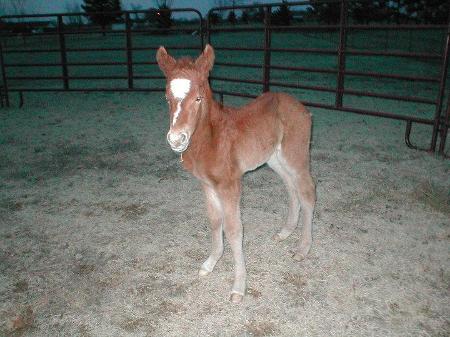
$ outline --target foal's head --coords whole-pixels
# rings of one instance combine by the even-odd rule
[[[173,150],[180,153],[186,150],[189,145],[191,136],[195,131],[200,117],[203,111],[206,112],[207,102],[205,98],[209,98],[210,91],[208,81],[209,72],[213,66],[214,58],[214,49],[207,44],[202,54],[195,60],[188,58],[183,58],[176,60],[168,54],[164,47],[160,47],[156,56],[159,67],[165,75],[167,80],[166,89],[166,98],[169,106],[170,118],[170,127],[167,137],[168,142]]]

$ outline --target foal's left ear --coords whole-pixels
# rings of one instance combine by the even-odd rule
[[[214,63],[215,56],[213,47],[211,45],[207,44],[204,50],[200,56],[199,56],[195,62],[195,64],[199,69],[202,73],[204,73],[208,78],[208,75],[212,68]]]

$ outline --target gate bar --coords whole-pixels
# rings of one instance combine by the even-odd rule
[[[449,60],[450,44],[450,9],[449,7],[448,20],[448,26],[442,63],[440,81],[439,92],[436,101],[436,108],[435,112],[434,121],[430,151],[436,151],[437,138],[441,121],[441,114],[447,77]]]
[[[57,30],[59,37],[60,52],[61,58],[62,71],[63,77],[63,81],[64,89],[68,89],[69,87],[68,77],[67,58],[67,52],[66,48],[64,32],[63,31],[64,29],[62,15],[58,15],[57,20]]]
[[[264,7],[264,54],[263,77],[263,92],[268,92],[270,89],[270,72],[271,54],[270,50],[271,46],[271,32],[270,28],[271,22],[271,16],[272,8],[269,6]]]
[[[7,83],[6,69],[4,61],[3,48],[3,42],[4,41],[0,40],[0,59],[3,85],[1,89],[4,93],[5,97],[6,108],[10,106],[9,98],[8,81]],[[1,94],[3,95],[3,93],[0,93]]]
[[[126,48],[127,64],[128,86],[129,89],[132,89],[134,87],[133,82],[133,61],[132,46],[131,29],[131,25],[130,16],[128,12],[125,12],[126,37]]]
[[[346,0],[341,0],[340,13],[340,26],[339,35],[338,58],[338,70],[337,83],[335,105],[336,107],[341,108],[343,103],[344,88],[345,68],[345,60],[346,38],[346,29],[347,19],[348,13]]]

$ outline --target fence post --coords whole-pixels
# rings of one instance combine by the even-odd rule
[[[450,120],[450,99],[447,100],[447,105],[446,114],[442,119],[440,128],[441,130],[441,137],[439,147],[439,154],[444,156],[445,154],[445,148],[448,131]],[[450,91],[449,89],[448,96],[449,98],[450,96]]]
[[[435,111],[432,138],[430,147],[430,151],[435,152],[437,143],[437,138],[442,121],[441,120],[441,113],[444,97],[447,75],[448,71],[450,47],[450,8],[449,10],[448,23],[446,40],[445,41],[444,51],[442,57],[443,57],[442,64],[440,72],[440,82],[438,94],[436,101],[436,107]],[[441,127],[445,127],[445,125]],[[441,143],[442,145],[442,138]]]
[[[3,93],[0,92],[0,95],[4,95],[2,94],[4,93],[6,107],[10,107],[9,97],[9,93],[8,86],[7,82],[6,69],[4,61],[3,46],[3,38],[0,42],[0,60],[1,66],[3,87],[0,90],[4,92]],[[1,97],[2,105],[3,103],[3,97]]]
[[[264,53],[263,76],[263,92],[266,92],[270,90],[270,76],[271,54],[271,31],[270,27],[271,21],[271,13],[272,9],[271,6],[264,7],[265,11],[264,12]]]
[[[67,53],[66,49],[65,36],[63,31],[64,29],[64,25],[62,15],[58,15],[57,20],[57,30],[59,37],[60,50],[61,60],[62,70],[64,89],[67,90],[69,89],[68,68],[67,67]]]
[[[348,13],[346,0],[341,0],[340,17],[339,45],[338,48],[338,73],[337,80],[336,97],[335,104],[336,108],[342,108],[343,102],[344,87],[345,67],[345,60],[346,38],[346,29],[347,19]]]
[[[130,15],[129,12],[125,12],[125,16],[126,36],[126,43],[127,63],[128,89],[132,89],[134,88],[133,77],[133,61],[132,46],[131,25]]]
[[[206,18],[206,39],[208,44],[211,44],[211,31],[210,33],[211,25],[211,11],[208,11]]]

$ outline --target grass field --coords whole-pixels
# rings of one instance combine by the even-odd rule
[[[213,274],[204,279],[197,276],[198,268],[208,255],[209,239],[208,225],[201,188],[196,180],[182,169],[178,156],[171,151],[165,140],[168,123],[167,108],[162,93],[37,93],[27,94],[24,108],[19,109],[13,95],[13,107],[0,111],[0,336],[355,336],[447,336],[450,332],[449,254],[450,228],[450,173],[448,161],[423,152],[409,150],[403,143],[404,123],[313,108],[312,169],[318,192],[312,251],[306,260],[300,263],[293,260],[289,253],[299,238],[297,233],[283,243],[274,243],[270,238],[281,226],[287,214],[287,195],[281,180],[266,165],[243,178],[242,218],[245,230],[244,244],[249,274],[248,293],[242,305],[237,306],[227,302],[233,267],[229,246]],[[386,110],[431,117],[432,112],[417,104],[406,106],[387,100],[367,100],[362,103]],[[373,86],[388,91],[409,92],[409,88],[390,83],[365,79],[352,82],[356,86]],[[395,66],[401,71],[418,69],[431,76],[438,65],[403,60]],[[280,56],[279,63],[296,62],[334,67],[332,60]],[[430,140],[430,128],[416,127],[413,134],[414,142],[426,146]],[[323,100],[332,99],[317,93],[297,90],[294,94],[302,100]],[[311,83],[331,84],[333,80],[313,74],[299,80]],[[155,66],[141,67],[138,72],[159,74]],[[418,94],[431,95],[435,89],[430,86],[417,89]],[[372,66],[390,71],[386,62],[374,60]],[[153,51],[139,53],[141,59],[154,60]],[[257,62],[251,54],[242,54],[237,60]],[[241,105],[245,100],[227,97],[225,103]],[[225,60],[233,54],[217,52],[217,60]],[[227,83],[234,90],[259,90]],[[107,72],[124,71],[123,67],[108,67]],[[146,43],[163,43],[142,35]],[[169,36],[173,43],[180,43],[180,37]],[[241,72],[227,76],[253,76]],[[87,71],[79,67],[70,71]]]

